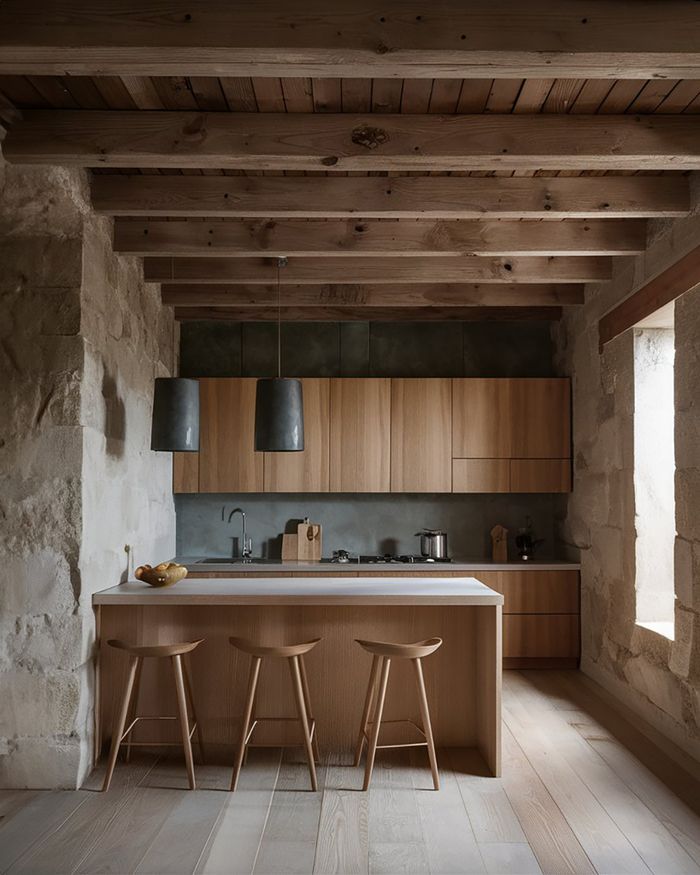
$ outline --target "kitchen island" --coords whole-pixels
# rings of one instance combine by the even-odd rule
[[[207,745],[215,756],[230,757],[241,717],[249,661],[227,643],[231,634],[272,643],[302,642],[320,636],[323,640],[308,658],[309,683],[322,752],[345,755],[354,747],[371,660],[354,642],[355,638],[407,642],[440,636],[445,644],[423,664],[437,746],[475,747],[480,751],[490,774],[500,775],[501,631],[503,596],[471,577],[381,577],[345,578],[317,576],[190,579],[160,590],[134,580],[93,595],[98,630],[97,665],[96,754],[111,730],[115,708],[123,691],[127,660],[105,644],[109,638],[158,643],[205,639],[190,659],[196,707]],[[139,714],[174,714],[174,694],[166,666],[151,661],[142,677]],[[258,704],[259,714],[295,714],[285,666],[272,664],[262,675]],[[394,665],[385,710],[385,719],[418,718],[418,704],[410,665]],[[158,740],[175,740],[176,728],[168,723],[150,723],[147,730]]]

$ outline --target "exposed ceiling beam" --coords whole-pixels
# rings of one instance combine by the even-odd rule
[[[603,186],[598,178],[406,177],[217,177],[117,175],[95,175],[91,182],[92,202],[96,211],[115,216],[238,217],[284,218],[327,217],[467,219],[488,218],[585,218],[603,216],[613,218],[676,217],[688,214],[690,206],[688,179],[672,177],[607,177]]]
[[[516,308],[498,307],[444,308],[435,307],[407,309],[401,307],[379,308],[349,307],[294,307],[281,309],[281,319],[286,322],[351,321],[480,321],[556,320],[561,318],[561,308],[555,307]],[[179,321],[208,320],[247,321],[257,322],[278,320],[278,308],[224,308],[203,307],[174,307],[174,318]]]
[[[612,259],[608,257],[532,257],[510,258],[456,257],[388,257],[367,259],[309,258],[291,260],[281,272],[281,282],[286,285],[433,283],[578,283],[607,281],[611,278]],[[145,258],[144,274],[146,281],[171,283],[270,284],[276,282],[276,260],[272,258],[261,259],[191,258]]]
[[[700,169],[700,117],[689,115],[618,116],[614,115],[462,115],[254,113],[194,113],[190,112],[33,110],[9,130],[3,149],[7,160],[13,163],[147,168],[151,167],[325,170],[471,170],[500,168],[589,169]]]
[[[372,0],[236,0],[211,0],[197,5],[185,0],[92,0],[3,0],[0,10],[0,73],[41,75],[238,76],[502,77],[697,78],[700,74],[700,11],[696,3],[673,0],[639,3],[615,0],[591,4],[585,0],[530,0],[525,5],[517,0],[433,0],[429,5],[416,0],[378,4]]]
[[[197,219],[176,221],[116,219],[114,233],[114,251],[137,255],[224,257],[252,257],[281,254],[304,257],[460,256],[465,254],[486,255],[627,255],[644,252],[646,240],[645,220],[574,220],[563,222],[388,220],[275,220],[265,219],[213,221],[208,222]]]
[[[511,284],[425,284],[421,285],[339,285],[285,286],[282,299],[285,307],[308,308],[356,307],[361,306],[370,309],[378,307],[422,308],[427,307],[526,307],[580,305],[584,302],[583,285]],[[186,307],[208,306],[237,308],[252,307],[257,309],[277,306],[277,288],[273,285],[229,285],[163,284],[161,288],[162,302],[167,305]]]

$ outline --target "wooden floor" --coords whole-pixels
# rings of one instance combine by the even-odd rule
[[[99,769],[84,790],[54,792],[0,791],[0,871],[34,873],[347,873],[655,873],[700,872],[700,789],[699,784],[596,695],[592,685],[575,672],[506,672],[504,678],[504,778],[479,777],[478,762],[469,751],[441,751],[442,791],[433,793],[424,752],[387,751],[378,761],[371,792],[361,793],[362,771],[328,761],[319,770],[320,793],[308,793],[308,772],[297,756],[270,750],[252,751],[237,794],[226,793],[231,771],[215,765],[197,768],[200,790],[188,792],[183,764],[174,760],[135,759],[129,766],[119,763],[110,793],[95,792],[101,777]]]

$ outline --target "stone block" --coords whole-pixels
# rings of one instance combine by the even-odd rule
[[[15,669],[0,672],[0,700],[4,703],[0,713],[0,737],[69,735],[76,730],[76,719],[80,704],[81,690],[79,676],[74,672],[61,672],[53,670],[45,673]]]
[[[0,739],[0,787],[23,789],[76,789],[81,757],[80,743],[77,737],[54,737],[48,738],[37,736],[18,739]]]

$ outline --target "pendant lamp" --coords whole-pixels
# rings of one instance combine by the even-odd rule
[[[195,452],[199,450],[199,380],[183,378],[155,378],[152,420],[151,449],[157,451],[173,451]]]
[[[277,354],[278,374],[276,378],[262,378],[257,381],[256,392],[255,433],[255,450],[270,452],[299,452],[304,450],[304,427],[302,386],[300,380],[281,377],[281,293],[280,270],[287,265],[287,257],[278,257],[277,262]]]

